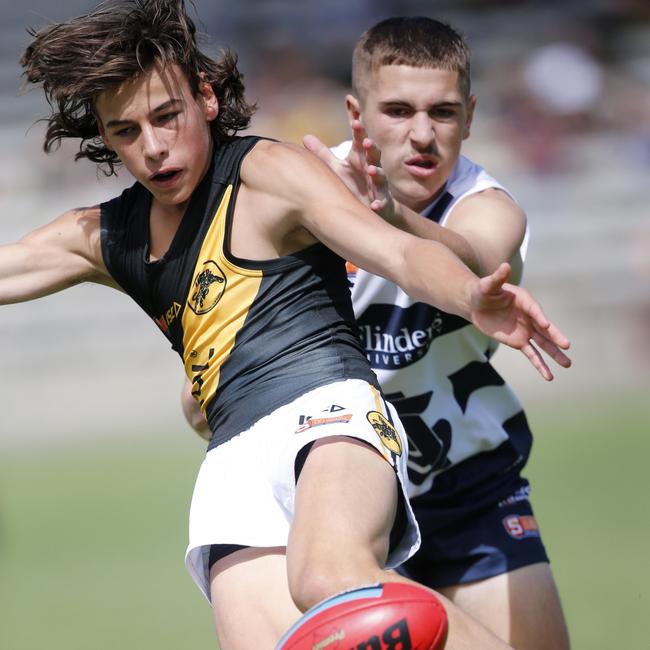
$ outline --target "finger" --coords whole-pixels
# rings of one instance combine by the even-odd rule
[[[379,187],[383,187],[388,183],[386,175],[382,168],[375,165],[369,165],[367,169],[367,173],[372,179],[374,184]]]
[[[303,146],[322,160],[329,165],[333,161],[337,159],[327,146],[317,137],[313,135],[308,134],[303,137]]]
[[[486,295],[496,295],[500,293],[510,274],[511,268],[509,264],[504,262],[490,275],[480,278],[480,284],[481,292]]]
[[[540,348],[559,365],[565,368],[569,368],[572,363],[571,359],[551,341],[540,333],[534,332],[532,338],[536,345]]]
[[[351,124],[352,132],[352,149],[358,153],[365,155],[363,144],[366,134],[365,129],[362,124],[360,120],[352,120]]]
[[[374,199],[381,200],[385,206],[389,196],[388,183],[387,178],[382,168],[372,165],[367,167],[367,172],[372,184],[372,191]]]
[[[537,349],[533,346],[530,340],[526,345],[522,346],[521,351],[546,381],[552,381],[554,377],[550,369]]]
[[[546,331],[551,327],[551,323],[544,312],[541,306],[529,293],[521,289],[520,294],[525,311],[531,319],[536,329],[540,331]],[[557,332],[559,332],[556,327]]]
[[[363,148],[364,148],[367,162],[369,165],[380,166],[381,156],[380,151],[371,139],[366,137],[363,141]]]
[[[541,328],[540,333],[554,343],[558,347],[564,350],[570,349],[570,341],[553,323],[549,322],[548,326]]]

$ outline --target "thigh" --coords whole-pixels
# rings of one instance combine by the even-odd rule
[[[356,553],[356,562],[391,567],[398,565],[413,553],[419,542],[418,529],[406,496],[406,463],[408,451],[405,433],[393,408],[387,404],[379,392],[364,382],[348,381],[330,385],[308,396],[308,403],[300,406],[303,413],[327,414],[306,420],[291,437],[293,448],[283,457],[297,461],[292,467],[296,483],[284,484],[288,494],[282,494],[277,480],[275,491],[292,515],[288,547],[289,567],[291,572],[295,559],[300,559],[300,565],[305,566],[308,553],[322,562],[345,562]],[[288,475],[286,467],[282,473]]]
[[[212,566],[210,573],[210,588],[214,619],[220,650],[273,650],[284,632],[299,618],[300,614],[289,594],[286,572],[286,556],[284,548],[248,548],[233,553],[221,559]]]
[[[463,610],[482,623],[495,634],[518,650],[567,650],[569,646],[568,634],[556,585],[548,563],[538,563],[480,581],[443,588],[438,590]]]
[[[349,437],[331,437],[316,441],[312,447],[303,467],[296,488],[295,512],[289,539],[289,555],[295,558],[308,554],[318,554],[321,560],[339,564],[345,562],[379,565],[383,568],[389,549],[389,538],[397,510],[398,496],[398,484],[394,469],[377,451],[366,443]]]

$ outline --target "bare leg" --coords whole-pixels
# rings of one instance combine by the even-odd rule
[[[332,438],[317,441],[307,458],[298,482],[294,518],[287,548],[289,587],[294,600],[303,611],[325,598],[343,590],[373,583],[393,581],[411,582],[383,568],[388,551],[388,541],[397,505],[397,483],[393,469],[376,451],[367,445],[349,438]],[[449,628],[446,650],[495,650],[509,647],[447,599],[440,597],[447,611]]]
[[[481,581],[439,590],[459,607],[482,623],[495,634],[506,641],[517,650],[541,650],[551,648],[555,650],[568,650],[570,646],[568,633],[558,593],[550,567],[547,563],[539,563]]]
[[[287,581],[285,547],[266,549],[244,549],[229,555],[216,563],[211,570],[211,593],[215,625],[221,650],[273,650],[283,634],[301,615],[290,597]]]

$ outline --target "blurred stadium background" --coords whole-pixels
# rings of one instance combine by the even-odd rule
[[[495,361],[523,399],[537,437],[529,472],[535,483],[534,501],[556,571],[576,649],[649,648],[650,519],[647,506],[650,410],[650,7],[644,0],[487,1],[415,0],[239,0],[195,1],[207,51],[227,45],[239,53],[249,97],[260,105],[250,131],[296,142],[309,131],[332,145],[348,136],[342,96],[348,90],[350,56],[354,41],[368,25],[393,14],[425,14],[453,23],[465,33],[473,50],[473,89],[479,99],[474,131],[464,150],[511,188],[527,211],[532,233],[525,282],[572,340],[574,367],[546,385],[514,351],[500,350]],[[83,286],[33,303],[1,308],[0,330],[0,649],[27,650],[47,644],[48,648],[213,648],[209,611],[183,571],[186,511],[203,445],[186,427],[178,407],[182,368],[162,336],[130,300],[103,287]],[[73,146],[46,157],[41,151],[45,106],[38,92],[21,93],[18,59],[29,39],[25,29],[84,12],[96,3],[79,0],[0,0],[0,243],[8,243],[69,207],[105,200],[130,182],[126,174],[116,180],[99,177],[89,162],[72,163]]]

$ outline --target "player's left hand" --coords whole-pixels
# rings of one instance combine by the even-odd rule
[[[546,316],[541,307],[528,291],[518,286],[506,283],[510,273],[510,265],[504,262],[494,273],[479,279],[473,288],[470,303],[470,311],[472,323],[485,334],[522,352],[546,381],[553,380],[553,375],[541,354],[541,349],[559,365],[566,368],[570,367],[572,360],[562,351],[570,348],[570,342],[566,337]]]

